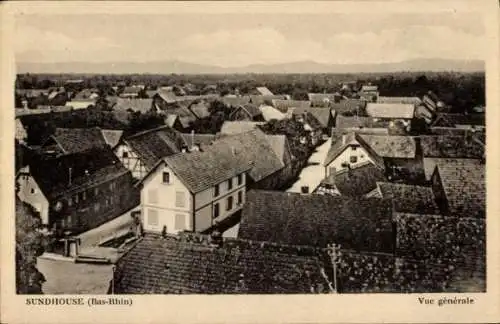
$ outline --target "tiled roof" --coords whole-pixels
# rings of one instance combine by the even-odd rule
[[[266,87],[257,87],[256,89],[261,95],[270,96],[275,95]]]
[[[153,105],[153,100],[151,99],[138,99],[134,98],[128,99],[120,98],[116,98],[116,104],[113,106],[113,110],[122,110],[126,111],[130,109],[134,111],[138,111],[142,113],[144,113],[148,112],[152,109]]]
[[[243,133],[250,131],[258,127],[258,125],[264,124],[262,122],[242,121],[225,121],[222,125],[220,132],[223,135],[231,135]]]
[[[464,161],[457,162],[447,161],[446,163],[437,163],[437,168],[448,204],[450,214],[456,216],[485,218],[486,202],[485,198],[486,194],[485,173],[485,168],[484,164],[478,164],[472,162],[468,163]]]
[[[286,163],[285,159],[284,161],[284,156],[285,152],[288,148],[288,141],[286,136],[284,135],[272,135],[266,134],[266,138],[276,155],[282,162],[282,163]]]
[[[125,141],[139,157],[146,166],[149,169],[153,168],[162,158],[181,152],[181,148],[186,145],[182,136],[175,130],[167,126],[163,126],[158,128],[142,132],[128,138]]]
[[[430,180],[432,176],[436,166],[439,163],[454,163],[477,164],[481,164],[481,160],[479,159],[473,159],[451,158],[438,158],[424,157],[423,160],[423,164],[425,176],[426,180]]]
[[[286,192],[252,190],[247,193],[247,200],[244,206],[238,236],[240,238],[261,241],[268,241],[283,244],[292,244],[319,247],[324,247],[328,244],[334,243],[339,244],[344,248],[365,251],[393,252],[393,236],[391,223],[392,211],[390,201],[379,199],[358,199],[341,196],[290,193]]]
[[[253,181],[257,182],[282,169],[284,166],[282,159],[274,154],[274,150],[265,133],[258,129],[256,129],[251,131],[234,135],[222,137],[215,142],[213,146],[217,146],[219,150],[224,151],[231,156],[233,149],[241,164],[253,163],[251,169],[248,174]]]
[[[470,114],[466,115],[462,114],[438,113],[432,125],[432,126],[449,127],[455,127],[458,125],[485,126],[485,114]]]
[[[350,169],[345,169],[333,172],[325,179],[321,182],[320,186],[327,187],[335,187],[342,196],[360,197],[365,195],[377,187],[377,182],[385,181],[386,179],[382,170],[376,167],[371,162],[365,162],[367,163],[360,164]]]
[[[410,104],[417,105],[421,103],[422,102],[420,98],[416,97],[397,97],[379,96],[377,99],[377,103],[384,103],[405,104]]]
[[[360,134],[360,135],[366,142],[378,155],[382,157],[395,158],[414,158],[416,154],[416,143],[413,137],[407,136],[386,136],[382,135]]]
[[[248,115],[252,118],[254,118],[262,114],[262,113],[257,105],[251,104],[245,104],[236,108],[235,111],[238,109],[242,109],[248,113]],[[233,113],[234,115],[234,112]]]
[[[272,101],[272,105],[277,109],[284,113],[288,112],[289,108],[307,108],[311,106],[311,101],[293,100],[273,99]]]
[[[113,130],[103,129],[101,131],[105,141],[109,146],[113,148],[114,147],[118,144],[123,134],[123,131],[121,130]]]
[[[330,109],[331,108],[311,107],[299,107],[295,108],[291,108],[291,112],[293,115],[302,114],[310,114],[320,123],[322,128],[326,128],[331,124],[330,121],[335,117],[331,114],[335,112]]]
[[[159,89],[157,92],[158,96],[162,99],[167,103],[171,104],[176,102],[177,98],[174,92],[170,90],[166,89]]]
[[[218,141],[212,145],[207,147],[202,151],[196,151],[189,153],[185,153],[175,154],[164,158],[163,161],[172,169],[176,176],[180,178],[183,184],[193,193],[197,193],[211,187],[237,175],[247,171],[251,168],[251,162],[245,158],[245,152],[241,151],[240,147],[232,147]]]
[[[439,214],[440,211],[435,199],[432,188],[428,187],[393,183],[383,182],[376,183],[383,198],[390,199],[393,201],[393,207],[395,212],[422,214]]]
[[[437,135],[435,136],[420,136],[420,143],[422,150],[422,154],[424,157],[447,158],[481,158],[485,155],[484,146],[477,141],[471,136],[455,136]]]
[[[101,130],[98,128],[57,128],[53,136],[54,139],[63,151],[68,154],[72,153],[85,151],[91,148],[96,147],[100,147],[105,145],[108,143],[105,140]]]
[[[191,104],[189,107],[189,108],[194,115],[199,119],[202,119],[210,116],[209,107],[207,103],[203,101],[199,101],[201,102]]]
[[[210,245],[207,237],[196,235],[190,240],[174,237],[164,237],[147,234],[125,255],[117,262],[115,275],[114,292],[118,294],[265,294],[286,293],[302,294],[328,292],[331,285],[324,274],[324,255],[312,249],[279,246],[258,242],[230,239],[225,239],[221,247]]]
[[[360,134],[353,132],[345,134],[332,134],[335,135],[331,137],[332,144],[328,152],[323,165],[326,166],[330,164],[334,160],[348,147],[353,143],[358,144],[367,152],[374,161],[377,167],[381,169],[385,169],[385,164],[383,158],[376,153],[365,140]]]
[[[202,149],[206,146],[211,145],[216,139],[216,135],[210,134],[201,134],[193,133],[195,134],[187,133],[180,133],[180,134],[184,141],[188,146],[192,146],[193,144],[192,142],[194,138],[194,144],[196,144],[200,145]]]
[[[372,117],[381,118],[395,118],[410,119],[414,117],[415,105],[411,104],[404,104],[382,103],[367,103],[366,110],[367,115]]]
[[[178,117],[177,115],[171,114],[167,114],[166,118],[164,120],[165,124],[170,127],[174,127],[176,120],[177,122]]]
[[[350,116],[336,115],[336,122],[335,126],[337,129],[348,128],[360,128],[358,127],[367,128],[387,128],[389,125],[389,121],[378,120],[372,117],[356,116]]]
[[[366,105],[366,101],[361,99],[344,99],[337,103],[332,103],[330,104],[330,108],[331,108],[336,112],[337,116],[345,112],[356,112],[358,109],[361,113],[365,109]]]
[[[45,158],[41,156],[33,158],[32,163],[29,164],[30,172],[46,197],[50,200],[56,197],[60,194],[81,188],[89,188],[99,183],[105,182],[130,172],[123,166],[110,148],[106,146],[98,148],[92,148],[84,152],[79,152],[72,154],[63,155],[57,158]]]

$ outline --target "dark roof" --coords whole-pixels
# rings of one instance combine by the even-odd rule
[[[128,99],[120,98],[116,98],[116,103],[113,107],[113,110],[121,110],[125,111],[129,110],[138,111],[142,113],[145,113],[150,111],[153,107],[153,100],[151,99],[140,99],[134,98]]]
[[[366,106],[366,100],[358,99],[344,99],[339,102],[330,103],[330,108],[331,108],[336,111],[337,116],[345,112],[356,112],[358,109],[360,112],[364,110]]]
[[[235,153],[242,163],[252,163],[252,167],[248,174],[253,181],[257,182],[282,169],[284,165],[281,158],[274,154],[274,149],[265,133],[258,129],[243,133],[222,137],[213,144],[216,145],[222,150],[230,152],[234,149]]]
[[[192,103],[189,107],[190,111],[199,119],[202,119],[210,116],[209,106],[206,102],[202,101],[200,101],[196,103]]]
[[[428,187],[403,184],[383,182],[379,182],[377,185],[382,197],[382,198],[391,199],[393,202],[394,211],[404,213],[427,214],[439,214],[440,211],[435,199],[432,188]]]
[[[432,126],[449,127],[454,127],[458,125],[484,126],[485,126],[485,114],[467,114],[469,115],[462,114],[438,113],[432,125]]]
[[[63,153],[67,153],[67,154],[85,151],[91,148],[104,146],[107,144],[100,128],[56,128],[55,133],[52,137],[63,151]]]
[[[244,206],[238,236],[239,238],[274,242],[281,244],[292,244],[319,247],[324,247],[332,243],[340,244],[344,249],[350,249],[366,251],[393,252],[393,236],[391,223],[392,213],[391,202],[383,199],[360,199],[338,196],[311,194],[306,195],[295,193],[272,191],[251,190],[247,194],[247,200]]]
[[[168,236],[164,238],[158,235],[147,234],[125,255],[117,262],[115,275],[114,292],[120,294],[261,294],[290,293],[299,294],[328,292],[330,284],[325,278],[323,266],[324,255],[312,249],[278,246],[264,243],[230,239],[225,239],[222,247],[216,247],[208,243],[208,238],[200,235],[191,235],[192,239]]]
[[[486,202],[485,165],[472,162],[468,163],[464,160],[459,162],[449,161],[437,164],[437,169],[448,204],[450,214],[456,216],[485,218]]]
[[[385,164],[383,158],[376,153],[364,139],[360,134],[353,132],[345,134],[334,134],[331,138],[332,144],[328,152],[323,165],[326,166],[328,165],[340,155],[345,149],[353,144],[359,144],[370,156],[374,161],[377,167],[381,169],[385,169]]]
[[[376,188],[377,188],[377,182],[385,181],[386,180],[384,172],[369,162],[365,162],[350,169],[345,169],[333,172],[321,182],[320,186],[326,188],[335,187],[342,196],[360,197],[365,195]]]
[[[395,158],[415,158],[416,154],[416,143],[413,137],[407,136],[374,135],[368,134],[359,134],[365,141],[378,155],[382,157]]]
[[[209,188],[237,175],[248,171],[251,167],[251,163],[246,159],[240,147],[234,147],[234,152],[230,146],[221,144],[217,141],[212,145],[205,148],[204,150],[187,153],[174,154],[164,158],[163,161],[171,168],[173,172],[192,193],[197,193]]]
[[[476,138],[472,136],[458,136],[437,135],[433,136],[420,136],[420,141],[423,157],[448,158],[482,158],[484,155],[484,145],[474,139]]]
[[[451,158],[439,158],[429,157],[425,157],[424,156],[423,161],[424,172],[426,180],[431,180],[433,174],[435,170],[436,165],[439,163],[459,163],[474,164],[478,164],[482,163],[480,159],[473,159]]]
[[[192,146],[193,145],[192,141],[194,140],[194,144],[200,145],[202,149],[206,146],[211,145],[216,139],[216,135],[210,134],[201,134],[193,133],[195,134],[187,133],[180,133],[180,135],[188,146]]]
[[[288,112],[289,108],[307,108],[311,106],[311,101],[295,100],[274,99],[272,101],[272,106],[284,113]]]
[[[110,148],[107,146],[97,148],[92,148],[84,152],[80,152],[64,155],[54,158],[39,156],[33,158],[29,166],[30,172],[42,191],[49,201],[61,194],[75,190],[90,188],[98,184],[103,183],[123,175],[130,173],[121,163]]]
[[[139,133],[125,139],[125,141],[133,150],[148,169],[152,168],[163,158],[180,152],[185,143],[183,137],[175,130],[167,126],[163,126],[161,127]]]
[[[292,113],[293,115],[302,114],[311,114],[320,124],[322,128],[327,128],[331,124],[330,122],[333,118],[332,112],[333,112],[330,108],[312,107],[300,107],[296,108],[293,108]]]

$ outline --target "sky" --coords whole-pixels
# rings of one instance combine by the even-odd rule
[[[305,61],[335,64],[400,62],[405,60],[422,58],[465,59],[484,59],[484,24],[479,13],[465,12],[407,13],[340,13],[331,12],[327,13],[297,13],[285,14],[267,13],[253,14],[249,13],[211,14],[196,13],[182,14],[119,14],[115,15],[95,14],[29,14],[17,15],[15,23],[15,53],[17,62],[51,63],[64,62],[144,62],[178,60],[186,62],[227,67],[238,67],[253,64],[269,64]]]

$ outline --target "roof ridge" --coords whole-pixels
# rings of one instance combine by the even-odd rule
[[[163,125],[152,129],[147,129],[149,130],[142,131],[131,136],[127,137],[127,140],[136,138],[146,134],[154,132],[160,130],[168,128],[172,129],[171,128],[171,127],[167,125]],[[175,131],[174,129],[171,130]]]

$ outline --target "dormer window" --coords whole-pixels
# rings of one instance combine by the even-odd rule
[[[128,158],[128,152],[123,152],[122,155],[123,158]]]

